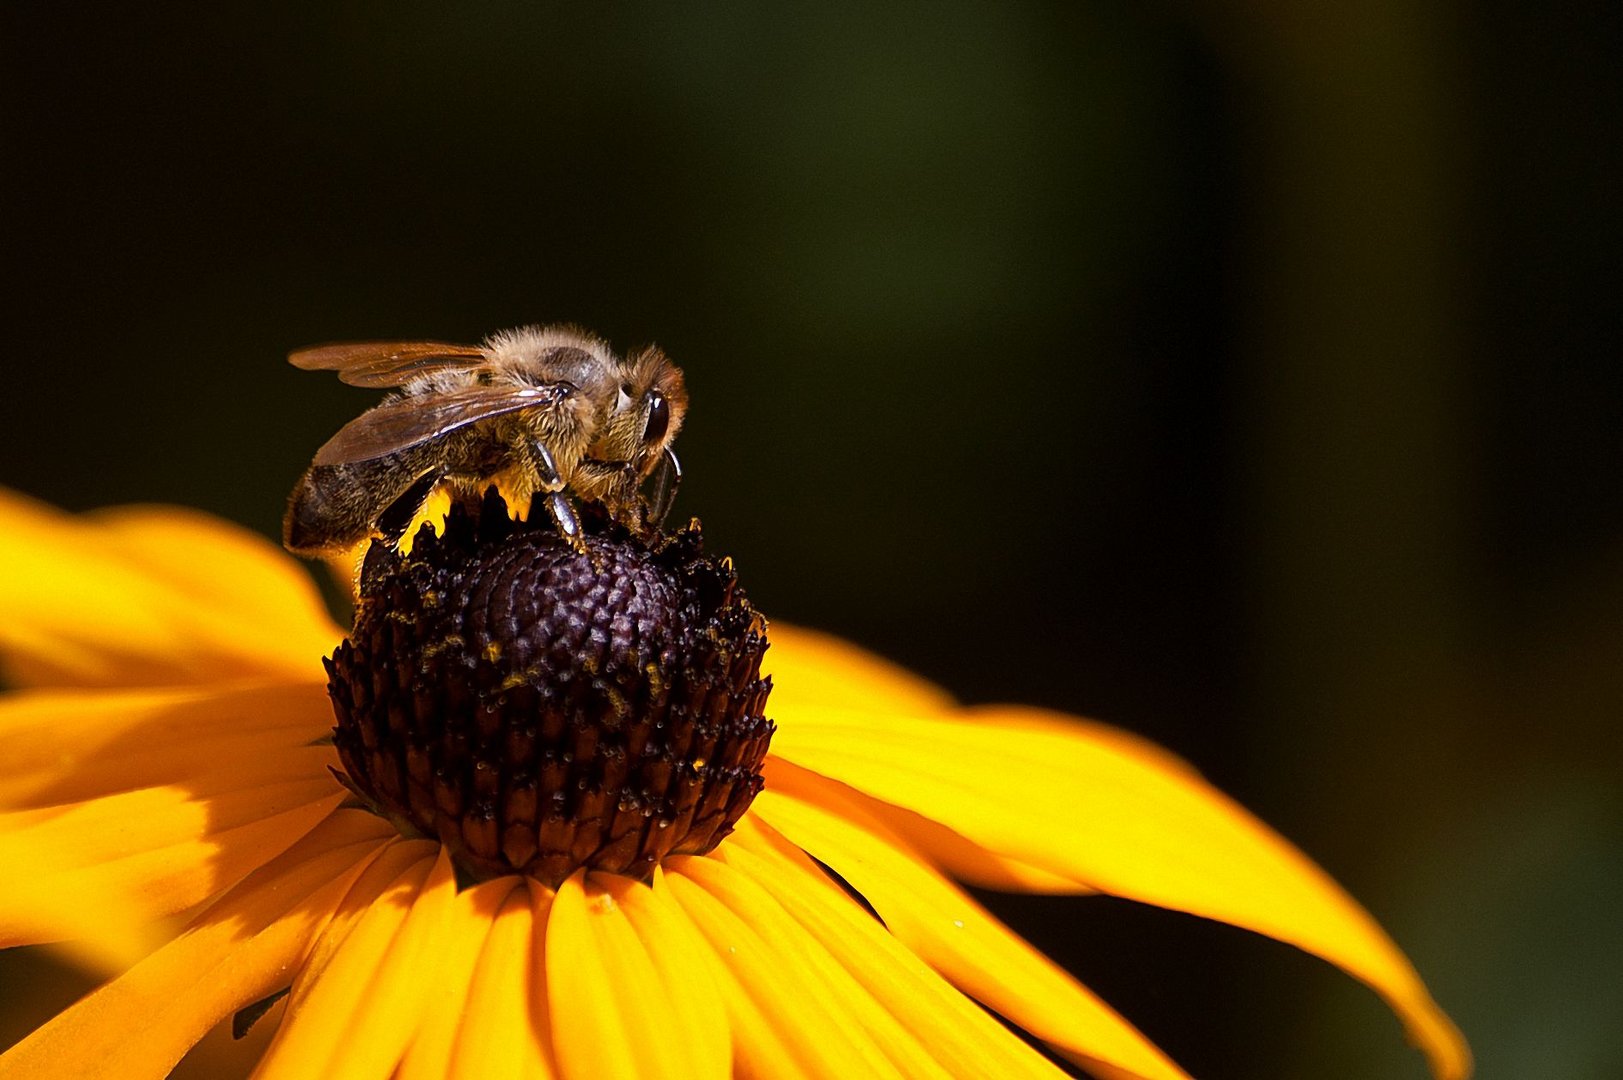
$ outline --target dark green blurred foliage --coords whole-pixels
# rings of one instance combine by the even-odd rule
[[[577,320],[624,346],[657,339],[686,370],[695,402],[679,447],[689,475],[676,512],[700,515],[766,612],[839,632],[918,668],[969,700],[1018,699],[1104,718],[1164,741],[1318,857],[1390,927],[1476,1045],[1485,1078],[1622,1073],[1623,837],[1618,711],[1623,699],[1623,366],[1615,287],[1619,106],[1604,7],[1445,6],[1372,1],[1323,9],[1288,5],[976,4],[565,8],[538,4],[198,7],[10,5],[0,17],[0,239],[8,266],[0,481],[76,509],[129,500],[186,502],[275,534],[285,494],[317,445],[373,397],[285,366],[287,349],[324,340],[396,335],[469,339],[524,321]],[[1200,1077],[1422,1075],[1373,997],[1283,946],[1115,901],[995,901]],[[33,960],[11,961],[11,1000],[35,1009]]]

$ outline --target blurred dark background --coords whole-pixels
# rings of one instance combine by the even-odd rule
[[[6,267],[0,482],[75,509],[136,500],[185,502],[275,535],[286,493],[317,445],[374,397],[285,365],[290,347],[334,339],[413,335],[466,341],[526,321],[577,320],[624,347],[656,339],[685,368],[693,394],[678,515],[698,514],[769,614],[841,633],[923,672],[968,700],[1024,700],[1106,719],[1166,743],[1322,861],[1385,922],[1474,1043],[1484,1078],[1623,1076],[1623,734],[1623,322],[1618,315],[1620,107],[1616,4],[1354,3],[871,4],[563,7],[551,4],[7,5],[0,14],[0,241]],[[1201,1077],[1420,1077],[1424,1069],[1374,997],[1320,963],[1250,935],[1120,902],[1012,899],[997,906]],[[6,967],[14,1039],[61,985],[27,955]]]

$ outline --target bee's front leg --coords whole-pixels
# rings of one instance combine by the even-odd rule
[[[638,491],[639,477],[633,465],[628,462],[614,462],[585,458],[578,463],[576,488],[586,496],[597,499],[615,520],[634,529],[646,530],[645,511]]]
[[[656,530],[662,526],[674,501],[682,479],[682,473],[680,463],[671,449],[666,446],[659,464],[653,472],[653,493],[646,501],[648,527]]]
[[[565,491],[562,476],[552,452],[545,444],[537,440],[530,440],[525,444],[541,490],[546,494],[546,505],[561,535],[580,551],[585,550],[581,523]]]

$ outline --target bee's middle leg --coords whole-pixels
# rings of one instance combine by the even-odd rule
[[[539,441],[530,440],[525,445],[540,486],[539,490],[546,495],[546,506],[556,525],[560,534],[578,549],[583,549],[582,527],[577,514],[564,489],[564,481],[555,459],[549,448]]]

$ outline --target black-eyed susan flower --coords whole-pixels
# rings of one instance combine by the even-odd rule
[[[1244,926],[1321,956],[1370,986],[1392,1006],[1442,1079],[1469,1073],[1468,1050],[1403,956],[1371,918],[1309,860],[1167,753],[1120,731],[1028,708],[961,708],[937,688],[834,639],[774,624],[770,652],[727,564],[706,560],[692,536],[651,551],[601,530],[583,556],[522,528],[469,524],[373,571],[347,644],[300,569],[268,544],[203,515],[140,507],[73,518],[9,494],[0,499],[0,649],[15,690],[0,700],[0,944],[84,941],[110,955],[167,925],[151,952],[0,1056],[0,1078],[162,1077],[208,1030],[288,993],[258,1076],[299,1078],[865,1076],[1003,1077],[1057,1075],[1057,1069],[988,1014],[990,1009],[1098,1077],[1170,1078],[1185,1075],[1124,1019],[990,915],[958,885],[1052,893],[1104,892]]]

